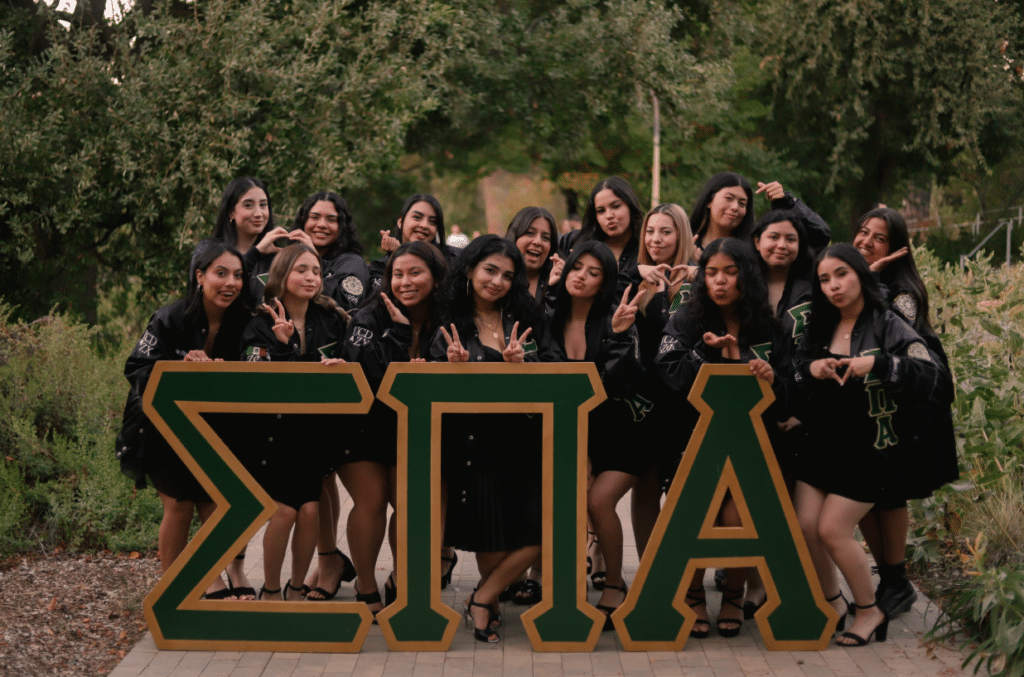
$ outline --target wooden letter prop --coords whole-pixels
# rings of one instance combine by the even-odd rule
[[[318,364],[222,362],[158,362],[144,394],[144,411],[216,503],[217,509],[145,600],[144,613],[159,649],[182,650],[287,651],[352,652],[360,649],[373,619],[364,603],[314,604],[300,602],[220,601],[198,599],[207,587],[276,510],[276,506],[200,415],[207,412],[280,414],[285,413],[356,414],[368,412],[373,395],[358,363],[325,367]]]
[[[760,415],[775,400],[768,384],[753,377],[747,365],[703,365],[688,398],[701,415],[682,460],[626,601],[611,617],[627,651],[682,650],[697,616],[685,603],[684,595],[696,569],[711,567],[757,567],[767,590],[767,604],[754,616],[768,650],[823,650],[829,643],[838,618],[822,592]],[[719,527],[714,524],[727,488],[742,517],[740,527]]]
[[[535,651],[593,651],[605,617],[586,601],[585,567],[586,461],[588,412],[606,398],[594,364],[430,364],[392,363],[378,392],[378,397],[398,412],[398,524],[397,601],[376,616],[391,650],[444,651],[450,646],[460,615],[440,601],[440,551],[443,526],[440,520],[441,414],[446,413],[530,413],[543,415],[543,601],[521,617]]]

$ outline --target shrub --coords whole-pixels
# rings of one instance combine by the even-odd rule
[[[149,549],[155,545],[161,509],[154,491],[136,494],[130,481],[121,475],[113,450],[128,387],[122,375],[126,345],[109,357],[98,356],[94,344],[95,330],[60,315],[47,316],[30,323],[11,322],[11,308],[0,303],[0,553],[5,554],[35,545],[121,549]]]

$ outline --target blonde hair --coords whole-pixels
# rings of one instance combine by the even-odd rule
[[[646,228],[650,220],[654,215],[661,214],[668,216],[675,227],[677,238],[677,245],[675,253],[669,264],[673,267],[684,264],[693,265],[695,258],[696,248],[688,216],[679,205],[671,203],[662,203],[650,210],[645,217],[641,229],[640,244],[638,256],[638,264],[651,266],[656,265],[647,248],[645,240]],[[672,299],[678,292],[684,282],[680,282],[667,290],[668,298]],[[644,312],[653,293],[645,295],[638,306]],[[651,288],[647,282],[641,282],[640,290],[646,291]]]
[[[275,255],[269,271],[269,277],[264,289],[263,302],[269,306],[275,299],[283,298],[286,292],[287,278],[299,258],[306,253],[313,254],[322,270],[322,260],[315,250],[310,246],[300,243],[296,243],[284,248]],[[350,318],[349,314],[343,309],[331,298],[323,295],[323,283],[321,278],[320,287],[311,302],[336,312],[348,322]]]

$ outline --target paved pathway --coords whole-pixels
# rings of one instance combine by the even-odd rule
[[[603,633],[593,653],[534,653],[518,616],[526,607],[503,603],[504,624],[499,645],[476,642],[471,634],[460,628],[448,652],[401,653],[389,651],[379,628],[373,625],[360,653],[351,654],[197,651],[159,651],[148,633],[115,669],[110,677],[370,677],[463,677],[474,675],[517,677],[577,677],[686,675],[696,677],[866,677],[936,675],[944,677],[973,674],[960,668],[964,655],[949,648],[924,646],[919,639],[936,619],[937,608],[921,595],[913,609],[890,624],[889,641],[851,649],[833,646],[822,652],[767,652],[754,622],[748,621],[737,638],[724,639],[714,634],[704,640],[690,639],[682,652],[625,652],[614,633]],[[461,553],[451,584],[442,594],[443,600],[458,610],[479,578],[472,554]],[[251,541],[247,559],[247,574],[257,587],[262,579],[261,532]],[[625,576],[631,581],[639,563],[630,528],[626,526]],[[378,580],[381,590],[392,564],[385,544],[378,566]],[[716,618],[720,596],[714,592],[709,573],[707,583],[710,618]],[[338,599],[351,602],[355,596],[351,584],[344,584]],[[627,499],[618,506],[625,525],[630,525]],[[590,589],[588,600],[595,604],[600,594]],[[289,578],[287,557],[282,580]]]

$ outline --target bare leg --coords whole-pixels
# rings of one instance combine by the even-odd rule
[[[352,497],[353,507],[348,516],[347,533],[350,551],[357,575],[357,594],[371,595],[377,591],[375,573],[376,563],[384,538],[387,524],[388,486],[387,468],[380,464],[369,460],[343,465],[338,472],[343,484]],[[372,613],[383,609],[383,603],[368,605]],[[337,578],[330,581],[327,590],[333,590],[340,579],[340,570]]]
[[[323,478],[321,495],[319,501],[319,511],[320,515],[317,542],[317,548],[320,553],[331,553],[337,548],[337,527],[340,517],[340,498],[335,478],[337,473],[330,473]],[[324,561],[318,561],[307,576],[304,584],[309,588],[321,587],[327,589],[334,589],[325,587],[326,583],[339,580],[343,564],[340,558],[327,557]],[[321,568],[326,569],[322,573]]]
[[[264,553],[264,589],[269,590],[276,590],[279,592],[263,594],[264,599],[278,600],[282,599],[280,590],[282,586],[280,576],[290,534],[297,517],[298,513],[295,509],[278,502],[276,512],[271,517],[265,530],[263,543]]]
[[[639,480],[633,489],[631,500],[631,515],[634,534],[639,555],[642,558],[661,510],[662,483],[659,475],[653,467],[643,476]]]
[[[526,568],[540,553],[540,546],[527,546],[510,552],[477,553],[477,564],[483,578],[472,598],[478,603],[488,605],[496,609],[498,605],[498,597]],[[474,621],[478,627],[484,627],[484,610],[474,607],[473,612]]]
[[[162,572],[166,573],[186,546],[195,508],[195,504],[191,501],[180,501],[168,495],[158,492],[160,498],[163,505],[163,513],[159,530],[158,546]]]
[[[821,540],[829,554],[842,572],[854,596],[854,601],[860,608],[849,633],[865,638],[885,619],[884,613],[873,605],[875,600],[867,558],[861,546],[854,538],[854,530],[858,523],[870,509],[872,504],[858,502],[830,493],[824,500],[818,522],[818,529]],[[836,641],[841,644],[853,644],[852,640],[840,637]]]
[[[619,588],[623,585],[622,570],[623,548],[623,538],[622,525],[616,510],[617,503],[636,483],[638,478],[627,473],[616,471],[605,471],[596,476],[588,494],[588,512],[600,541],[607,571],[606,582],[599,604],[606,606],[618,606],[624,598],[624,593]]]
[[[318,502],[310,501],[301,506],[296,516],[295,527],[292,536],[292,576],[291,581],[301,581],[306,574],[316,546],[319,523],[319,509]],[[301,590],[301,586],[296,586],[292,582],[293,588],[287,592],[290,599],[294,599],[294,595],[297,589]]]
[[[820,536],[818,526],[826,494],[820,490],[798,480],[795,487],[794,500],[795,510],[819,580],[826,598],[835,598],[831,603],[838,613],[845,613],[844,602],[838,597],[840,589],[835,566]]]

